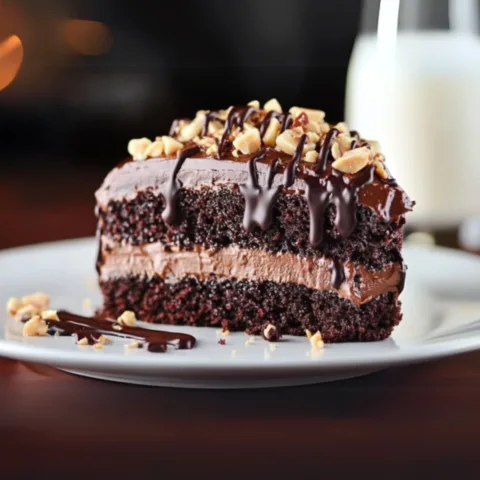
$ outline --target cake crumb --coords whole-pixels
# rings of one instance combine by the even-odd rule
[[[89,343],[87,337],[84,337],[82,338],[76,342],[78,346],[79,345],[88,345]]]
[[[136,349],[141,348],[141,343],[139,341],[135,340],[133,340],[133,341],[125,345],[124,347],[128,349]]]
[[[134,312],[129,310],[125,310],[117,319],[117,321],[120,325],[125,326],[131,327],[135,326],[137,320]]]
[[[277,327],[271,323],[267,323],[262,329],[262,336],[265,340],[270,342],[274,341],[278,341],[281,337],[281,335]]]
[[[226,343],[226,340],[224,338],[220,338],[222,339],[219,339],[218,344],[223,345],[227,344]]]

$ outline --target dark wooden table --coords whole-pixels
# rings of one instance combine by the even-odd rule
[[[205,473],[212,478],[276,478],[281,474],[303,478],[479,478],[480,402],[480,356],[479,352],[449,358],[425,364],[388,370],[357,379],[307,387],[240,391],[203,391],[141,387],[110,383],[77,377],[42,366],[0,358],[0,478],[55,478],[79,475],[95,478],[181,478]],[[0,248],[34,242],[89,235],[94,231],[92,192],[105,172],[77,172],[74,185],[56,176],[48,188],[35,189],[23,180],[11,179],[0,183]]]

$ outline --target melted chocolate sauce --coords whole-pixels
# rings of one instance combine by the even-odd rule
[[[339,131],[335,128],[331,128],[328,132],[322,145],[319,151],[319,155],[318,156],[317,161],[314,167],[314,172],[318,174],[322,174],[326,170],[327,166],[327,161],[330,154],[332,145],[334,140],[339,133]]]
[[[165,204],[165,208],[162,214],[162,219],[169,224],[175,224],[179,222],[180,218],[177,202],[178,194],[182,186],[182,182],[178,180],[177,176],[183,164],[188,157],[194,155],[200,151],[200,147],[194,146],[195,147],[186,148],[178,152],[176,162],[170,179],[164,192]]]
[[[322,243],[324,234],[324,218],[327,207],[332,203],[336,208],[335,225],[339,232],[342,238],[347,238],[353,231],[356,225],[356,205],[358,201],[358,190],[365,185],[373,181],[375,168],[372,166],[365,168],[352,177],[343,174],[333,169],[331,173],[323,177],[312,177],[306,179],[307,187],[306,196],[310,214],[310,241],[313,247],[317,247]]]
[[[214,120],[221,120],[221,115],[219,112],[213,111],[209,111],[205,116],[202,127],[201,136],[206,136],[208,133],[208,127],[211,121]]]
[[[295,176],[297,169],[299,163],[302,155],[304,146],[308,135],[303,134],[300,138],[292,159],[287,166],[284,173],[284,185],[287,189],[292,186],[295,180]]]
[[[221,139],[219,150],[219,158],[224,151],[229,141],[229,136],[231,135],[234,124],[240,129],[242,129],[245,122],[252,114],[258,112],[256,108],[249,106],[238,106],[236,107],[232,107],[228,115],[224,132]]]
[[[279,157],[274,158],[270,164],[267,176],[267,186],[263,187],[259,185],[258,174],[256,167],[257,162],[263,160],[268,152],[264,151],[250,159],[247,164],[248,170],[248,182],[239,186],[241,192],[245,199],[245,207],[243,221],[243,226],[247,232],[251,232],[256,225],[263,230],[268,229],[272,222],[273,218],[273,204],[279,192],[279,186],[272,188],[273,181],[279,164]]]
[[[334,289],[338,290],[343,282],[345,281],[345,272],[343,264],[336,259],[333,261],[332,270],[332,274],[331,283]]]
[[[59,321],[53,320],[45,320],[49,328],[49,333],[53,335],[68,336],[75,336],[79,340],[86,338],[90,344],[96,343],[99,339],[101,335],[108,335],[140,341],[150,352],[165,352],[168,346],[172,346],[176,349],[192,349],[195,345],[196,341],[195,337],[184,333],[162,331],[146,329],[138,327],[132,327],[122,326],[120,330],[113,329],[115,325],[118,328],[119,324],[112,321],[91,317],[84,317],[65,311],[58,311],[57,314]]]
[[[289,113],[281,113],[274,111],[269,111],[264,118],[259,127],[260,136],[262,139],[269,125],[272,118],[276,118],[281,124],[280,133],[281,133],[291,126],[293,122],[293,116]]]

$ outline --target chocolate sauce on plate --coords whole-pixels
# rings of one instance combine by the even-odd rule
[[[114,329],[119,327],[118,323],[112,321],[94,317],[85,317],[62,310],[57,312],[58,320],[45,320],[49,328],[49,333],[53,335],[68,336],[75,336],[79,340],[86,338],[90,344],[96,343],[99,339],[101,335],[107,335],[139,341],[149,352],[166,352],[168,346],[178,349],[191,349],[195,346],[196,338],[188,334],[147,329],[136,327],[121,326],[121,330]]]

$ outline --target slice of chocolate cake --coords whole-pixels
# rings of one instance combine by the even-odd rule
[[[99,254],[97,265],[100,285],[104,298],[104,313],[114,318],[126,310],[132,310],[144,321],[183,325],[216,326],[258,335],[270,323],[282,334],[304,335],[306,329],[320,331],[325,342],[365,341],[385,339],[401,318],[399,295],[403,288],[405,273],[401,253],[404,216],[414,205],[389,174],[376,142],[364,140],[343,123],[332,125],[325,122],[323,111],[294,107],[284,113],[277,100],[270,100],[261,109],[258,102],[225,110],[198,112],[193,120],[174,120],[168,136],[157,137],[154,141],[144,138],[131,140],[127,149],[132,157],[112,170],[96,193],[98,222]]]

